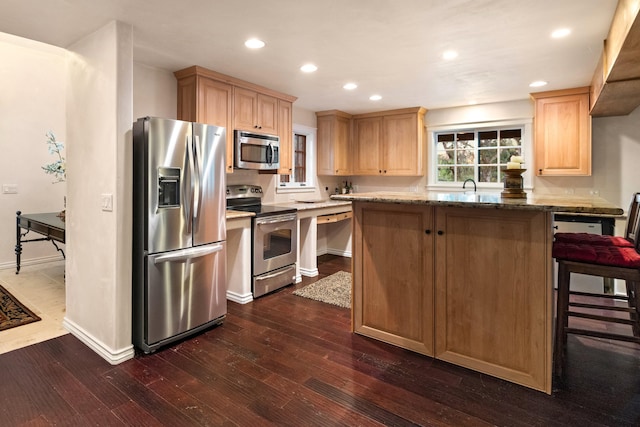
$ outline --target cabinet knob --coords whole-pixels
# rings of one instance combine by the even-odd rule
[[[382,172],[382,170],[379,170],[380,175]]]
[[[438,235],[442,235],[445,233],[441,230],[438,230],[437,233]]]
[[[539,171],[539,174],[542,174],[542,169],[539,169],[538,173]]]
[[[431,231],[432,230],[429,229],[425,230],[425,234],[429,235],[430,233],[431,235]]]
[[[387,172],[387,170],[384,170],[385,175]]]

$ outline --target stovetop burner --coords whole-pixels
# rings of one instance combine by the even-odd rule
[[[295,208],[280,207],[271,205],[265,205],[261,204],[262,190],[261,186],[245,185],[233,185],[227,187],[226,195],[227,209],[249,212],[253,212],[256,218],[298,212]]]

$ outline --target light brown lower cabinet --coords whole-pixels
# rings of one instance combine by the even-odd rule
[[[549,212],[524,210],[507,210],[354,202],[353,325],[354,332],[548,393],[551,392],[552,347],[551,218]]]

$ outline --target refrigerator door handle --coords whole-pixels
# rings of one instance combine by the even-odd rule
[[[194,202],[194,212],[193,216],[195,220],[199,215],[200,205],[200,200],[202,197],[202,186],[200,181],[202,178],[200,167],[201,158],[200,149],[200,139],[198,135],[195,135],[193,144],[195,152],[194,165],[194,174],[195,188],[193,192]]]
[[[192,214],[191,210],[193,206],[194,190],[195,185],[194,180],[196,179],[194,161],[194,155],[193,150],[192,137],[188,135],[186,141],[187,147],[188,167],[189,171],[190,199],[186,203],[185,216],[184,220],[187,225],[187,229],[188,233],[192,233]]]
[[[216,244],[214,245],[208,245],[203,247],[199,247],[184,249],[172,252],[164,255],[156,256],[154,259],[154,264],[157,264],[165,262],[180,262],[208,255],[220,251],[224,248],[222,244]]]

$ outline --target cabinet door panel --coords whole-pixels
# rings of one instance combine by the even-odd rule
[[[353,149],[354,165],[354,175],[380,175],[382,172],[381,159],[382,127],[382,117],[373,117],[354,120],[354,145]]]
[[[351,127],[350,120],[342,117],[337,117],[335,128],[335,136],[336,138],[334,146],[334,165],[338,175],[348,175],[352,173],[351,148],[350,139]]]
[[[383,122],[384,136],[382,169],[384,175],[397,175],[410,176],[421,175],[422,155],[422,140],[421,138],[422,130],[418,128],[418,118],[416,114],[404,114],[398,115],[385,116]]]
[[[354,292],[353,311],[355,332],[410,349],[428,355],[433,355],[433,236],[424,232],[432,229],[433,208],[402,205],[357,203],[356,208],[354,235],[355,259],[360,261],[354,265]]]
[[[287,101],[278,100],[278,127],[280,139],[280,168],[277,172],[280,174],[291,175],[293,166],[292,157],[292,138],[293,134],[292,125],[292,103]]]
[[[226,127],[226,169],[227,173],[233,172],[233,134],[231,118],[232,112],[232,86],[225,83],[206,78],[198,77],[198,112],[195,121],[203,123]]]
[[[536,174],[546,176],[578,176],[591,174],[591,118],[589,114],[589,97],[588,88],[584,88],[584,93],[553,96],[546,97],[539,94],[532,94],[535,100],[535,134],[534,138],[536,158]],[[578,90],[569,90],[573,93]]]
[[[257,94],[253,91],[236,87],[234,89],[234,109],[233,122],[234,128],[238,130],[255,131],[257,112]]]
[[[552,306],[550,241],[551,237],[550,214],[546,212],[507,210],[491,210],[438,207],[436,211],[436,229],[444,233],[436,235],[436,334],[435,357],[444,360],[540,390],[550,391]]]
[[[259,132],[275,135],[278,135],[278,100],[273,97],[261,94],[257,94],[257,111],[256,124]]]

